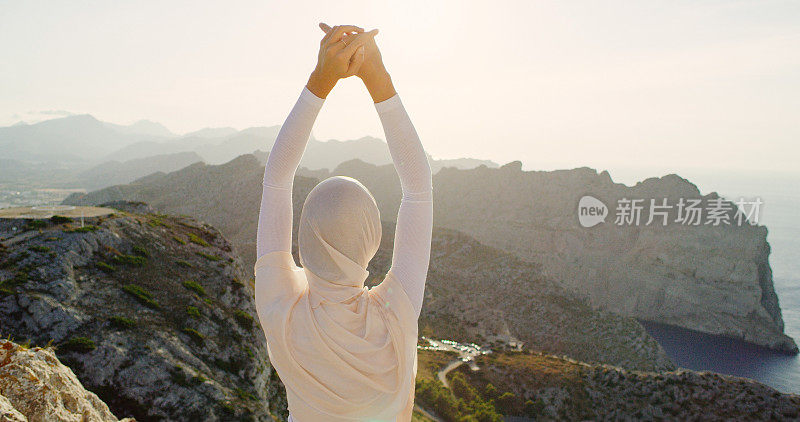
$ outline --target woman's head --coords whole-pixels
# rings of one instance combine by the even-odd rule
[[[337,284],[349,285],[362,284],[364,280],[355,280],[378,250],[381,238],[380,214],[375,200],[367,188],[357,180],[346,176],[334,176],[323,181],[313,188],[306,198],[301,214],[298,234],[299,254],[301,265],[320,277]]]

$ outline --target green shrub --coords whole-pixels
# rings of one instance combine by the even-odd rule
[[[177,236],[173,236],[172,239],[183,245],[186,245],[187,243],[187,241]]]
[[[485,388],[485,396],[488,398],[496,398],[498,394],[498,392],[496,388],[492,383],[488,383]]]
[[[144,305],[153,308],[158,308],[159,304],[155,301],[150,293],[143,288],[139,286],[131,284],[126,284],[128,285],[123,286],[123,290],[131,295]]]
[[[86,337],[73,337],[58,347],[60,350],[67,351],[72,351],[80,353],[86,353],[96,349],[96,346],[93,340]]]
[[[177,264],[184,267],[190,268],[194,267],[192,266],[194,265],[189,262],[184,260],[177,260],[176,263]]]
[[[133,250],[133,254],[136,255],[143,257],[149,257],[150,255],[148,251],[144,247],[139,245],[135,245],[132,249]]]
[[[73,221],[72,218],[64,216],[57,215],[53,215],[55,216],[50,217],[50,221],[54,224],[60,224],[67,223]]]
[[[96,267],[105,272],[108,273],[114,272],[116,269],[114,266],[102,261],[99,261],[96,263]]]
[[[187,306],[186,311],[187,315],[194,318],[199,318],[202,316],[201,315],[198,308],[194,306]]]
[[[525,415],[532,417],[540,416],[543,412],[545,408],[545,404],[541,398],[538,398],[535,402],[531,400],[527,400],[524,404],[523,409]]]
[[[203,246],[207,247],[211,245],[210,244],[200,237],[193,233],[188,233],[189,240],[193,243]]]
[[[47,226],[47,222],[45,220],[37,219],[32,219],[27,222],[27,228],[30,229],[36,229],[43,228]]]
[[[513,393],[509,392],[505,392],[499,396],[496,400],[497,405],[498,409],[507,413],[513,411],[515,402],[516,402],[516,397]]]
[[[222,258],[218,256],[209,254],[207,254],[203,252],[198,251],[196,254],[207,259],[211,261],[220,261]]]
[[[245,400],[251,400],[255,401],[257,400],[256,396],[251,393],[246,391],[239,387],[234,388],[234,392],[240,399]]]
[[[65,229],[64,232],[69,233],[78,233],[91,232],[95,231],[99,229],[99,227],[95,225],[86,225],[82,227],[78,227],[70,229]]]
[[[113,316],[109,318],[109,320],[112,326],[122,329],[126,329],[134,327],[137,325],[135,321],[131,319],[125,317],[119,316]]]
[[[42,252],[42,253],[51,251],[50,250],[50,248],[46,246],[34,245],[35,246],[30,246],[29,249],[38,252]]]
[[[231,402],[227,400],[223,401],[222,400],[218,402],[220,407],[225,414],[229,414],[231,415],[235,413],[235,408]]]
[[[181,386],[188,387],[189,383],[185,373],[184,372],[182,366],[176,365],[169,369],[170,377],[173,383]]]
[[[125,254],[116,255],[111,259],[116,263],[125,265],[142,266],[146,264],[147,260],[145,257]]]
[[[238,309],[234,312],[234,316],[237,322],[238,323],[245,328],[252,328],[254,317],[242,310]]]
[[[188,327],[185,327],[181,330],[190,337],[194,342],[198,343],[202,343],[204,340],[205,336],[196,330]]]
[[[231,360],[226,360],[219,358],[214,358],[214,364],[221,369],[232,374],[236,374],[244,368],[247,362],[246,360],[237,360],[232,358]]]
[[[207,379],[203,375],[198,373],[198,374],[192,377],[191,382],[194,385],[199,385],[204,383]]]
[[[17,293],[17,292],[10,287],[5,286],[1,281],[0,283],[0,297],[9,296]]]
[[[159,227],[157,226],[169,227],[169,225],[164,222],[161,218],[157,217],[156,217],[149,220],[148,223],[151,227]]]
[[[462,373],[458,372],[454,372],[450,381],[450,386],[454,394],[458,397],[463,399],[467,402],[473,401],[475,398],[479,397],[477,393],[474,388],[470,385],[465,377]]]
[[[205,296],[206,292],[202,285],[201,285],[195,281],[191,280],[186,280],[182,282],[182,285],[186,288],[195,292],[199,295],[201,296]]]
[[[26,258],[30,255],[28,251],[23,251],[19,253],[13,258],[10,258],[0,261],[0,269],[10,268],[15,265],[20,261]]]
[[[9,286],[16,286],[24,284],[29,280],[29,274],[23,271],[16,271],[13,278],[7,280],[3,283]]]

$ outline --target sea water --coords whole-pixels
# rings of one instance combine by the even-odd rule
[[[800,343],[800,174],[769,172],[739,171],[680,170],[674,172],[696,184],[704,195],[714,191],[734,202],[741,197],[751,200],[759,196],[763,202],[759,214],[759,222],[768,228],[768,241],[771,245],[770,264],[773,271],[774,283],[785,325],[785,333]],[[680,328],[649,323],[644,323],[646,329],[659,342],[676,365],[693,370],[706,370],[755,379],[784,392],[800,394],[800,357],[773,351],[734,339],[706,334]],[[629,184],[655,174],[640,170],[617,171],[609,170],[614,181]]]

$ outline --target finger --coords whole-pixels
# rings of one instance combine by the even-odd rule
[[[347,72],[346,71],[347,76],[352,76],[356,74],[365,60],[365,47],[362,45],[356,50],[349,65]]]
[[[319,26],[325,33],[331,32],[330,31],[332,28],[328,25],[322,22],[321,23],[320,21]]]
[[[335,29],[336,29],[336,26],[334,26],[334,27],[330,29],[322,39],[320,43],[322,47],[323,46],[326,46]]]
[[[352,56],[356,49],[362,45],[364,45],[369,38],[373,37],[378,34],[378,29],[374,29],[368,32],[358,34],[352,37],[353,39],[348,42],[347,46],[343,48],[340,54],[343,54],[348,57]]]
[[[363,33],[363,28],[351,25],[342,25],[340,26],[335,26],[329,34],[330,35],[327,42],[328,45],[334,44],[339,42],[345,32],[356,32]]]

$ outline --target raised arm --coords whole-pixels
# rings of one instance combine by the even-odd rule
[[[430,258],[433,214],[432,193],[432,173],[427,157],[414,127],[398,95],[397,93],[388,99],[374,105],[380,117],[391,155],[401,183],[402,197],[396,223],[391,271],[404,287],[418,316],[421,310]]]
[[[366,43],[367,56],[364,64],[357,74],[364,82],[372,98],[383,127],[389,150],[401,183],[402,197],[396,223],[392,262],[389,272],[402,284],[418,316],[421,311],[430,257],[433,213],[432,196],[432,171],[423,147],[414,126],[399,97],[395,90],[390,76],[383,65],[381,55],[375,42],[373,38]]]
[[[281,128],[268,158],[262,183],[262,193],[257,232],[257,258],[271,252],[280,251],[291,252],[292,212],[292,191],[294,176],[306,147],[313,125],[326,97],[333,88],[339,79],[355,75],[364,60],[364,42],[377,34],[377,29],[366,33],[359,27],[345,25],[336,27],[325,35],[321,42],[317,65],[286,120]],[[344,35],[351,32],[357,32],[345,40]]]
[[[292,197],[293,180],[298,166],[306,147],[315,120],[324,102],[324,98],[319,98],[305,86],[280,130],[268,158],[262,182],[262,196],[259,214],[257,237],[257,257],[276,251],[285,251],[291,253],[292,216],[293,218]]]

